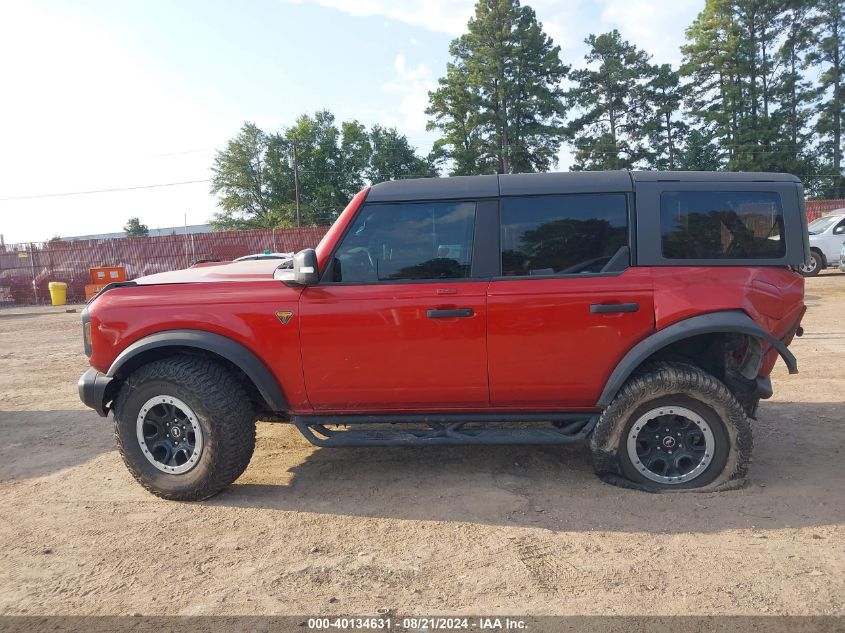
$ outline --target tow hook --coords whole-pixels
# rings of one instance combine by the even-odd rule
[[[799,326],[796,331],[795,334],[798,338],[799,337],[803,336],[804,332],[803,327]]]

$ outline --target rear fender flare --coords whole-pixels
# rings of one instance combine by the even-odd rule
[[[115,377],[133,358],[155,349],[168,347],[181,348],[192,348],[213,353],[227,360],[239,368],[252,382],[270,409],[275,412],[284,412],[288,410],[288,405],[281,388],[270,370],[262,360],[242,344],[224,336],[200,330],[169,330],[147,336],[131,344],[117,356],[107,372],[107,377]]]
[[[781,341],[763,329],[745,313],[739,310],[730,310],[706,314],[690,318],[671,325],[651,335],[631,348],[617,365],[608,380],[596,405],[603,409],[607,407],[630,376],[648,357],[666,346],[684,339],[703,334],[722,333],[738,333],[752,336],[772,345],[778,352],[787,366],[790,374],[798,373],[797,362],[794,356]]]

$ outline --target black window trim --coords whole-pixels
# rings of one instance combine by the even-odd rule
[[[626,216],[628,224],[629,265],[624,269],[619,271],[614,271],[590,273],[558,273],[543,275],[503,275],[501,269],[501,243],[497,251],[497,255],[499,263],[499,275],[491,280],[496,281],[521,281],[561,279],[598,278],[618,277],[635,265],[635,256],[636,250],[635,246],[633,193],[629,191],[592,191],[588,192],[554,193],[536,193],[532,194],[500,196],[500,200],[548,197],[587,196],[595,196],[620,195],[624,197],[626,206]],[[499,217],[498,233],[501,237],[501,211]]]
[[[446,284],[488,281],[493,277],[489,276],[480,277],[475,275],[477,244],[480,211],[483,205],[495,205],[495,216],[498,220],[498,198],[486,198],[470,197],[468,198],[447,198],[404,200],[392,200],[368,202],[366,197],[362,202],[338,239],[327,261],[329,262],[323,271],[320,271],[320,279],[317,285],[325,288],[332,287],[412,284]],[[473,249],[469,276],[460,278],[438,279],[395,279],[368,281],[330,281],[325,278],[326,273],[331,267],[337,251],[340,247],[360,214],[369,206],[384,206],[433,203],[439,204],[470,202],[476,203],[475,217],[473,231]],[[498,252],[498,242],[496,246]]]
[[[653,267],[714,267],[733,266],[750,267],[799,265],[803,260],[803,242],[798,183],[788,181],[778,182],[739,181],[707,183],[693,181],[669,182],[664,181],[640,182],[636,186],[638,246],[637,265]],[[660,201],[663,193],[684,191],[737,192],[766,192],[779,194],[783,215],[785,250],[783,257],[752,259],[748,258],[670,259],[663,256],[662,247],[662,234],[660,226]]]

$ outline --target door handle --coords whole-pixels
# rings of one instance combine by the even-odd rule
[[[458,308],[456,309],[428,309],[426,313],[427,318],[435,319],[446,318],[463,318],[472,317],[475,311],[471,308]]]
[[[639,303],[623,303],[619,304],[590,304],[590,312],[596,314],[616,313],[635,312],[639,310]]]

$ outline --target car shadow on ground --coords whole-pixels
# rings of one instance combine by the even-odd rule
[[[56,471],[82,464],[99,455],[114,449],[114,438],[111,422],[98,417],[89,410],[56,410],[52,411],[0,411],[0,436],[4,437],[0,445],[0,481],[19,480],[48,475]]]
[[[270,438],[260,442],[256,457],[245,475],[228,490],[206,503],[214,505],[410,520],[457,521],[544,528],[556,531],[625,531],[706,532],[745,528],[793,528],[845,522],[845,505],[841,500],[845,451],[845,407],[840,403],[764,403],[759,420],[754,423],[755,449],[749,484],[742,489],[717,493],[651,494],[605,485],[593,475],[586,446],[546,447],[499,447],[302,449],[290,456],[291,435],[286,434],[287,453]]]

